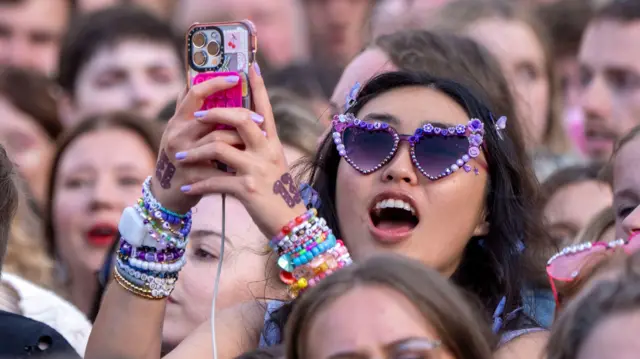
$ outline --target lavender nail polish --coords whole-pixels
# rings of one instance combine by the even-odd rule
[[[251,118],[255,123],[260,124],[264,122],[264,117],[256,113],[252,113],[251,116]]]
[[[189,192],[191,189],[191,185],[185,185],[181,187],[181,191],[184,192]]]
[[[209,111],[204,110],[202,111],[198,111],[194,113],[194,116],[197,118],[201,118],[205,116],[208,112]]]
[[[187,156],[187,152],[177,152],[175,156],[177,160],[182,160],[186,158]]]
[[[261,75],[261,71],[258,63],[256,62],[255,61],[253,65],[254,67],[256,72],[260,77]]]
[[[237,83],[239,81],[239,77],[237,76],[228,76],[224,79],[229,83]]]

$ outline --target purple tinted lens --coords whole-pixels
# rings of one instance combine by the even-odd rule
[[[428,136],[422,138],[415,146],[415,152],[416,160],[422,168],[428,175],[436,177],[444,172],[448,168],[455,164],[457,160],[467,153],[469,146],[469,142],[467,138],[463,136],[449,136],[445,137],[439,136]]]
[[[393,134],[385,130],[379,130],[373,131],[355,127],[348,127],[343,134],[343,142],[348,158],[360,169],[366,171],[371,170],[384,161],[387,156],[389,156],[394,146],[395,140]]]

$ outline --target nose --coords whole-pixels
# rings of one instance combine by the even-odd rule
[[[640,205],[635,208],[635,210],[628,215],[622,222],[622,228],[626,236],[629,236],[635,233],[640,232]]]
[[[107,178],[98,178],[93,188],[93,192],[91,193],[90,206],[90,211],[96,211],[113,209],[117,207],[117,201],[118,195],[115,183],[111,179]]]
[[[611,116],[611,107],[610,94],[604,81],[601,76],[597,76],[592,80],[590,84],[583,88],[580,97],[580,102],[585,112],[587,119],[592,118],[598,118],[604,120],[608,120]]]
[[[419,181],[418,176],[411,160],[409,150],[407,144],[402,144],[393,159],[381,170],[382,182],[404,182],[411,185],[418,185]]]
[[[130,92],[131,92],[132,105],[133,109],[138,109],[147,107],[151,103],[153,94],[153,89],[151,85],[143,78],[134,78],[132,80]]]

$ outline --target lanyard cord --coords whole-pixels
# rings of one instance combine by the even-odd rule
[[[226,194],[222,193],[222,211],[221,240],[220,255],[214,285],[214,289],[212,302],[211,309],[211,332],[212,338],[213,358],[218,359],[217,347],[216,342],[215,321],[216,303],[216,299],[218,294],[219,284],[224,256],[225,240],[226,214],[225,204],[226,200]]]

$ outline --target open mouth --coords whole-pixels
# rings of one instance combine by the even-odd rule
[[[91,245],[103,247],[104,246],[108,246],[112,244],[118,231],[116,227],[112,225],[108,224],[97,224],[92,227],[87,233],[86,238]]]
[[[413,201],[408,198],[399,198],[396,196],[390,195],[390,196],[379,198],[374,201],[369,213],[371,221],[377,233],[389,241],[394,241],[409,234],[419,223],[419,218]]]

